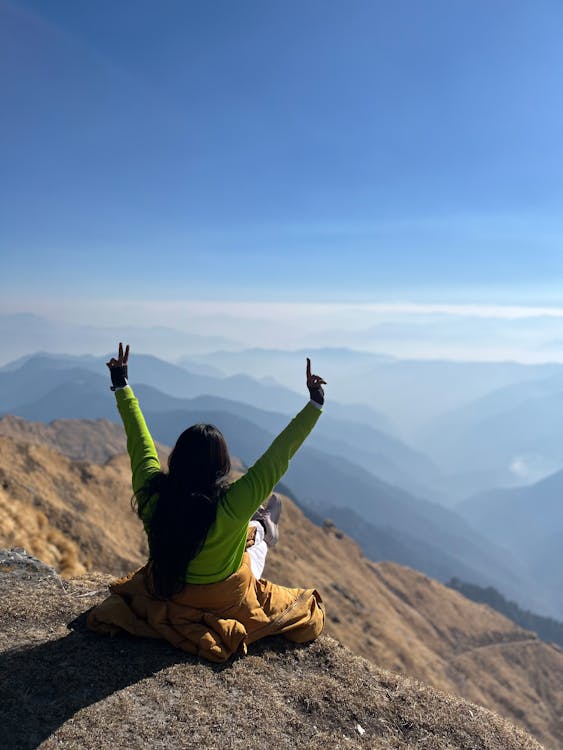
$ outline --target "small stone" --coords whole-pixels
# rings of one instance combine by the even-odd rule
[[[19,547],[10,549],[0,549],[0,573],[9,574],[19,578],[35,578],[54,577],[59,580],[60,579],[55,569],[26,552],[24,548]]]
[[[365,730],[358,722],[355,727],[356,732],[361,736],[362,736],[365,734]]]

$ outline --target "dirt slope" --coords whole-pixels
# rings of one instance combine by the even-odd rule
[[[323,593],[329,616],[327,631],[356,653],[385,668],[406,674],[485,706],[518,723],[551,748],[563,748],[563,651],[544,643],[485,606],[476,604],[416,571],[390,563],[372,563],[362,556],[356,544],[328,523],[323,530],[309,522],[288,499],[282,517],[280,546],[271,552],[266,573],[273,580],[290,585],[314,585]],[[0,547],[23,546],[69,576],[85,571],[102,570],[119,575],[145,560],[146,548],[141,526],[129,508],[130,487],[127,457],[111,457],[104,466],[74,461],[45,446],[0,437]]]
[[[133,750],[149,748],[193,748],[245,750],[250,746],[259,750],[300,747],[310,750],[368,747],[385,750],[542,750],[536,741],[495,714],[407,678],[387,672],[358,657],[327,636],[304,648],[276,638],[253,646],[249,656],[221,666],[202,663],[162,643],[138,639],[98,637],[78,625],[69,633],[65,624],[102,597],[109,576],[97,575],[66,581],[63,586],[55,577],[22,577],[0,566],[0,730],[0,746],[16,750],[75,750]]]

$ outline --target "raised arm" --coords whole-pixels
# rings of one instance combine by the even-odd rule
[[[327,383],[319,376],[311,374],[310,361],[307,357],[307,385],[311,399],[307,404],[278,436],[266,451],[247,472],[247,473],[232,485],[223,502],[228,515],[240,521],[249,519],[259,506],[271,493],[273,489],[288,469],[290,461],[318,421],[324,401],[324,392],[322,386]]]
[[[138,401],[127,381],[128,369],[129,345],[123,351],[123,345],[119,343],[118,358],[112,358],[107,362],[117,403],[118,410],[122,419],[127,438],[127,448],[131,463],[133,491],[137,493],[147,482],[153,476],[160,471],[160,464],[154,443],[147,426]],[[142,515],[142,504],[139,502],[139,514]]]

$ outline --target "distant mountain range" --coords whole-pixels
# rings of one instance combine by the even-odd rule
[[[409,442],[412,447],[422,452],[439,468],[440,478],[420,480],[418,487],[386,477],[403,487],[435,499],[449,507],[471,494],[495,486],[517,486],[530,483],[563,467],[563,365],[556,363],[526,365],[514,362],[482,362],[402,360],[343,349],[325,349],[314,352],[314,361],[323,372],[330,373],[330,392],[333,397],[349,401],[352,383],[362,384],[353,390],[354,396],[384,412],[393,425],[393,432]],[[297,352],[252,349],[241,352],[223,351],[194,355],[194,360],[228,373],[252,371],[258,376],[275,369],[276,375],[291,379]]]
[[[466,362],[462,361],[401,359],[389,355],[351,349],[354,339],[337,348],[322,347],[291,351],[271,349],[241,349],[241,344],[224,338],[181,333],[169,327],[124,328],[122,334],[137,347],[175,360],[182,366],[160,365],[158,358],[147,356],[137,360],[136,383],[145,383],[178,398],[211,395],[290,415],[298,408],[303,390],[304,356],[311,355],[314,368],[329,378],[327,412],[337,419],[364,424],[396,440],[411,451],[410,458],[373,437],[367,454],[363,445],[356,445],[355,461],[389,482],[450,507],[463,498],[494,486],[517,486],[530,483],[563,468],[561,432],[563,365],[556,363],[526,365],[515,362]],[[32,357],[30,349],[43,347],[56,359],[54,348],[76,351],[77,343],[84,350],[100,353],[115,338],[115,329],[56,323],[36,315],[0,315],[4,362],[9,351]],[[99,373],[103,357],[78,356],[64,361]],[[393,324],[384,326],[390,338],[394,336]],[[25,396],[15,406],[28,404]],[[186,380],[185,371],[190,372],[191,384]],[[412,334],[422,327],[416,322]],[[21,362],[7,366],[20,367]]]
[[[552,376],[563,376],[563,364],[526,365],[515,362],[487,362],[399,359],[383,355],[340,348],[336,349],[325,348],[313,351],[313,362],[320,372],[330,376],[330,390],[332,398],[345,402],[360,401],[384,413],[401,434],[415,439],[424,425],[433,423],[438,416],[468,405],[494,391],[511,385],[546,379]],[[294,383],[296,363],[308,352],[285,352],[263,349],[248,349],[243,351],[220,351],[197,354],[192,357],[193,361],[212,366],[227,374],[250,373],[257,377],[274,375],[277,379],[290,384]],[[442,440],[448,441],[447,433],[442,435]],[[420,447],[426,445],[423,440],[416,445]]]
[[[480,534],[494,540],[516,555],[527,568],[529,576],[536,580],[538,589],[544,590],[546,601],[540,611],[563,619],[563,570],[562,566],[563,548],[563,470],[533,485],[519,488],[491,490],[471,497],[458,506],[459,511]]]
[[[494,391],[479,399],[444,415],[419,434],[418,443],[424,443],[442,468],[448,466],[452,472],[463,472],[470,465],[488,479],[486,484],[475,484],[471,489],[465,486],[466,494],[493,485],[507,486],[532,483],[563,467],[563,371],[546,378],[513,384]]]

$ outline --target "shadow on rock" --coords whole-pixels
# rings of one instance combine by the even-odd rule
[[[126,636],[111,638],[100,637],[84,629],[79,617],[73,630],[67,636],[35,646],[13,650],[0,655],[0,747],[12,750],[33,750],[78,711],[103,699],[113,693],[153,675],[163,669],[179,663],[202,664],[196,658],[179,651],[164,642],[130,638]],[[206,664],[211,670],[220,671],[230,667],[230,662],[225,665]]]

